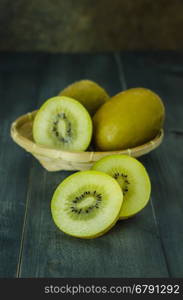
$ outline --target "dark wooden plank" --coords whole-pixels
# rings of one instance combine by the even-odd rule
[[[156,150],[149,155],[145,156],[142,160],[148,168],[152,182],[152,198],[155,211],[155,215],[160,233],[161,240],[169,271],[172,277],[183,277],[183,257],[182,253],[183,245],[183,200],[182,202],[183,188],[182,176],[183,174],[183,157],[182,153],[183,145],[183,120],[182,116],[183,106],[182,92],[183,80],[183,54],[179,53],[175,56],[169,58],[163,53],[156,54],[140,53],[132,53],[130,54],[122,54],[121,57],[126,78],[127,87],[142,86],[149,88],[155,91],[161,96],[164,101],[166,109],[165,136],[163,144]]]
[[[159,239],[157,228],[153,216],[152,210],[149,204],[142,213],[130,220],[119,222],[110,233],[97,239],[91,240],[82,240],[70,237],[59,231],[53,223],[50,212],[50,201],[54,190],[59,183],[72,172],[60,172],[50,173],[46,171],[40,166],[38,162],[34,161],[29,186],[27,215],[24,234],[24,242],[19,277],[135,277],[164,277],[168,276],[168,271]],[[103,85],[112,94],[118,92],[121,88],[116,60],[113,55],[54,55],[50,57],[47,69],[40,93],[40,103],[57,92],[66,85],[76,80],[83,78],[89,78],[95,80]]]
[[[88,79],[93,80],[105,88],[110,95],[114,94],[120,90],[120,81],[116,72],[118,70],[114,70],[113,65],[115,63],[115,59],[110,60],[108,55],[104,55],[80,54],[76,55],[68,54],[56,54],[54,55],[50,55],[48,61],[43,84],[40,91],[39,100],[39,105],[44,102],[47,98],[52,97],[58,94],[58,92],[69,84],[82,79]]]
[[[155,68],[161,70],[161,72],[178,72],[182,72],[183,68],[183,58],[182,51],[158,51],[160,50],[154,51],[147,51],[143,50],[145,51],[124,51],[123,50],[122,55],[124,59],[127,58],[127,63],[130,63],[131,67],[135,66],[137,63],[137,56],[138,58],[138,62],[140,59],[140,67],[138,63],[138,65],[140,69],[144,67],[149,68]],[[119,57],[119,53],[115,53],[118,55]]]
[[[33,109],[36,102],[36,96],[37,84],[36,77],[39,72],[40,75],[39,64],[39,57],[34,55],[24,55],[14,54],[12,55],[4,53],[0,54],[0,101],[1,105],[0,114],[1,123],[0,138],[0,184],[1,188],[0,199],[0,277],[15,277],[17,272],[17,267],[19,260],[22,234],[26,202],[27,189],[29,178],[29,172],[31,156],[26,153],[15,144],[10,137],[10,128],[11,122],[20,115]]]

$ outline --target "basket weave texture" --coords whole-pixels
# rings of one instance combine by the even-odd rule
[[[31,153],[41,164],[45,169],[49,171],[70,170],[86,170],[90,168],[97,161],[101,158],[108,155],[113,154],[126,154],[135,157],[139,157],[143,155],[148,153],[159,146],[163,139],[164,133],[162,129],[154,139],[140,146],[129,149],[123,150],[114,151],[98,152],[93,151],[77,152],[69,152],[51,148],[36,144],[33,139],[32,132],[32,127],[36,111],[21,116],[12,123],[11,128],[11,136],[16,143],[27,151]]]

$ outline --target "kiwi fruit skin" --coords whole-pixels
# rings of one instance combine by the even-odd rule
[[[143,88],[132,88],[119,93],[111,98],[109,101],[102,105],[93,117],[93,122],[94,130],[93,134],[94,142],[97,148],[98,149],[104,151],[119,150],[126,149],[144,144],[154,138],[162,128],[165,116],[165,111],[163,103],[159,96],[150,90]]]
[[[68,86],[63,90],[59,92],[58,96],[67,96],[75,99],[85,106],[89,113],[93,116],[100,106],[103,104],[110,98],[107,92],[101,86],[94,82],[90,80],[82,80],[75,82]]]
[[[109,175],[115,178],[112,173],[116,172],[120,172],[126,176],[125,181],[126,179],[130,182],[127,186],[129,190],[125,193],[129,193],[132,184],[133,184],[132,188],[137,194],[132,194],[131,199],[127,197],[122,188],[123,194],[123,202],[121,210],[119,217],[119,220],[127,219],[135,215],[145,208],[148,203],[150,199],[151,189],[151,184],[149,176],[145,168],[141,162],[134,158],[127,155],[117,154],[109,155],[101,159],[95,163],[91,168],[98,171],[105,172]],[[136,205],[137,201],[140,203],[138,206]],[[130,200],[134,201],[129,204],[129,203]],[[134,178],[131,181],[130,178]],[[137,180],[136,182],[135,177]],[[134,208],[133,204],[134,202]],[[120,186],[122,189],[121,185]]]
[[[44,102],[36,114],[33,124],[33,138],[36,143],[41,145],[46,146],[53,148],[57,148],[66,151],[85,151],[88,147],[91,141],[93,128],[92,121],[90,116],[88,112],[82,104],[76,100],[69,97],[59,96],[54,97],[50,98]],[[43,134],[45,134],[44,129],[42,125],[42,121],[47,117],[47,113],[49,114],[50,111],[55,103],[55,114],[58,113],[63,113],[62,111],[63,107],[62,106],[64,102],[67,107],[67,110],[70,110],[70,113],[73,113],[72,120],[74,115],[76,120],[77,121],[81,123],[84,120],[84,122],[85,126],[83,127],[80,123],[80,129],[82,129],[82,135],[84,138],[81,145],[78,145],[73,148],[62,148],[62,145],[56,146],[53,142],[49,140],[49,143],[45,138],[43,142]],[[45,125],[47,126],[47,130],[50,130],[50,125]],[[76,109],[77,111],[77,115],[75,115],[76,113]]]
[[[88,170],[86,171],[80,171],[73,174],[66,178],[56,189],[53,195],[51,202],[51,212],[53,220],[56,226],[62,231],[66,234],[70,235],[70,236],[79,238],[84,239],[91,239],[99,237],[103,235],[109,231],[116,223],[118,221],[120,212],[121,210],[123,199],[123,194],[120,188],[120,187],[114,179],[106,173],[94,170]],[[108,184],[110,179],[110,185],[112,184],[115,189],[118,196],[118,206],[116,211],[116,215],[112,222],[105,228],[99,232],[95,233],[96,234],[85,235],[81,235],[73,234],[70,232],[61,228],[54,217],[55,211],[55,204],[56,200],[59,196],[60,192],[60,190],[64,191],[63,190],[67,185],[69,181],[73,180],[76,176],[81,175],[81,174],[87,177],[88,175],[96,177],[100,180],[101,178],[105,179],[106,177]]]

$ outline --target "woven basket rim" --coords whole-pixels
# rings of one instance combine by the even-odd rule
[[[138,157],[147,153],[158,147],[162,141],[164,136],[164,132],[163,127],[160,131],[155,137],[155,138],[139,146],[127,149],[111,151],[86,151],[82,152],[76,151],[67,151],[56,149],[51,148],[40,145],[37,144],[30,139],[20,134],[19,129],[22,125],[33,120],[37,110],[25,114],[18,117],[11,125],[11,137],[16,143],[27,151],[33,153],[31,154],[36,154],[56,159],[59,158],[68,161],[89,162],[96,161],[101,157],[113,154],[127,154],[131,156]]]

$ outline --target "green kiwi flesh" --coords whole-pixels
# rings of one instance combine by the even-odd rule
[[[78,172],[68,177],[58,186],[53,195],[51,203],[51,211],[53,219],[58,228],[69,235],[81,238],[92,238],[97,237],[105,233],[113,226],[114,226],[119,217],[123,199],[123,195],[120,187],[116,181],[110,176],[102,172],[92,170],[84,171]]]
[[[117,181],[121,188],[123,193],[124,199],[120,214],[120,219],[124,219],[133,216],[144,208],[148,202],[150,197],[151,186],[149,177],[146,170],[142,164],[136,159],[132,157],[125,155],[119,155],[110,155],[103,158],[97,162],[93,165],[92,169],[104,172],[113,177]]]
[[[62,96],[58,96],[47,100],[41,107],[37,113],[33,125],[33,137],[36,143],[42,145],[50,147],[64,150],[77,151],[82,151],[86,150],[90,143],[92,135],[92,122],[89,114],[82,104],[74,99],[67,97]]]

